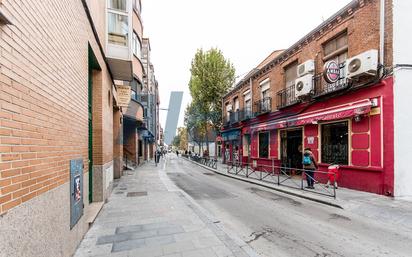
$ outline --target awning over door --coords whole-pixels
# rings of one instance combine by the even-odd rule
[[[364,100],[355,102],[348,104],[335,107],[307,113],[298,116],[290,117],[286,119],[267,122],[255,125],[251,127],[252,132],[265,130],[269,130],[288,127],[300,126],[308,124],[311,124],[323,121],[329,121],[342,119],[352,117],[358,115],[363,115],[369,113],[371,108],[371,102],[368,98]]]

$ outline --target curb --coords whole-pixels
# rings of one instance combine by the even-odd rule
[[[214,169],[191,160],[186,158],[181,158],[183,159],[213,172],[222,176],[223,176],[238,180],[252,184],[264,187],[270,189],[297,197],[312,201],[340,209],[344,209],[342,206],[336,203],[329,201],[309,196],[303,195],[299,193],[293,191],[271,186],[267,184],[261,183],[244,178],[227,174],[218,171]]]

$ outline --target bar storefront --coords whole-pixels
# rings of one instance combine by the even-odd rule
[[[339,185],[348,188],[380,194],[391,195],[393,191],[393,132],[393,127],[392,78],[387,78],[381,82],[364,89],[357,90],[334,98],[309,104],[301,104],[288,109],[288,116],[281,110],[268,114],[264,114],[268,117],[262,121],[262,117],[252,119],[242,123],[240,128],[223,132],[225,161],[233,162],[238,161],[256,168],[273,165],[301,169],[302,163],[303,149],[310,147],[319,165],[319,170],[326,171],[329,165],[337,163],[340,167]],[[326,175],[315,178],[324,184],[327,180]]]

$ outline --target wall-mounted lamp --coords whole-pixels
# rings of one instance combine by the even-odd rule
[[[355,122],[360,122],[362,118],[360,115],[356,115],[354,118]]]

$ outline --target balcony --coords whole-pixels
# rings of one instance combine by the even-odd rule
[[[258,115],[267,113],[271,112],[272,98],[270,97],[266,97],[262,99],[255,102],[256,114]]]
[[[351,82],[346,78],[345,69],[345,63],[340,63],[339,65],[340,75],[338,80],[334,83],[327,83],[322,73],[315,76],[314,77],[314,92],[313,97],[319,97],[340,91],[347,88],[351,86]]]
[[[244,109],[240,111],[240,120],[243,121],[247,120],[253,117],[252,109],[251,107],[248,107],[244,108]]]
[[[240,111],[238,110],[235,111],[230,113],[230,124],[232,124],[236,123],[240,121],[239,117]]]
[[[133,120],[139,121],[142,122],[143,120],[143,109],[142,107],[136,100],[132,99],[131,100],[129,103],[129,104],[124,113],[125,116]]]
[[[115,80],[131,81],[133,79],[132,60],[132,39],[131,35],[133,34],[132,19],[132,5],[131,1],[125,1],[126,5],[121,2],[111,2],[110,0],[107,10],[107,20],[106,53],[108,64],[112,72],[113,78]]]
[[[284,89],[283,89],[277,93],[277,108],[280,109],[293,105],[300,102],[300,100],[296,97],[295,92],[295,86],[294,84],[290,86]]]

